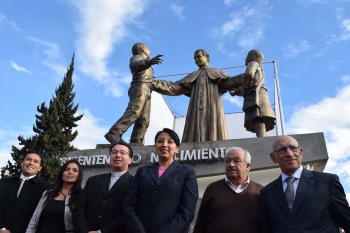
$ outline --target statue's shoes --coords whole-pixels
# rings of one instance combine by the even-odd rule
[[[125,142],[121,137],[120,135],[111,133],[112,132],[108,132],[107,135],[106,133],[104,137],[108,140],[106,141],[108,141],[112,144],[119,143],[117,142],[122,142],[126,143]]]

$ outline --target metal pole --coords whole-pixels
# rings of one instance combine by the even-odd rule
[[[279,80],[278,79],[277,66],[276,61],[272,61],[272,62],[274,66],[274,76],[276,84],[276,88],[278,100],[278,103],[280,115],[282,130],[282,135],[285,135],[285,129],[284,118],[282,104],[280,92]]]

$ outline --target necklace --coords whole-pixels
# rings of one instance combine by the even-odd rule
[[[64,192],[59,191],[59,193],[60,193],[64,196],[63,201],[66,197],[66,194],[62,193]]]

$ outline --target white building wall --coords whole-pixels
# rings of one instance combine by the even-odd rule
[[[160,94],[155,92],[152,92],[151,99],[151,105],[150,124],[145,135],[144,144],[145,145],[154,145],[154,138],[157,132],[161,130],[165,127],[168,128],[173,129],[174,125],[174,121],[175,119],[173,114],[163,95]]]

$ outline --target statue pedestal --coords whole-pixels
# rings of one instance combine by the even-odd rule
[[[269,170],[278,168],[278,166],[272,162],[269,155],[272,150],[272,143],[277,136],[272,137],[237,139],[211,142],[191,143],[185,143],[181,144],[179,153],[176,155],[176,159],[180,162],[194,167],[198,178],[216,176],[225,174],[225,170],[224,157],[226,148],[234,146],[246,149],[251,153],[252,161],[250,173],[259,173],[256,177],[264,177],[264,174],[269,174]],[[84,167],[84,179],[83,184],[90,176],[109,172],[109,144],[99,144],[96,149],[86,150],[82,150],[66,152],[63,157],[63,162],[67,159],[74,158],[78,160]],[[323,171],[328,159],[328,154],[323,133],[313,133],[311,134],[306,134],[292,135],[299,143],[303,150],[303,157],[302,164],[307,166],[312,170]],[[138,167],[150,164],[158,161],[154,146],[132,145],[134,151],[133,162],[129,168],[130,174],[135,174]]]

